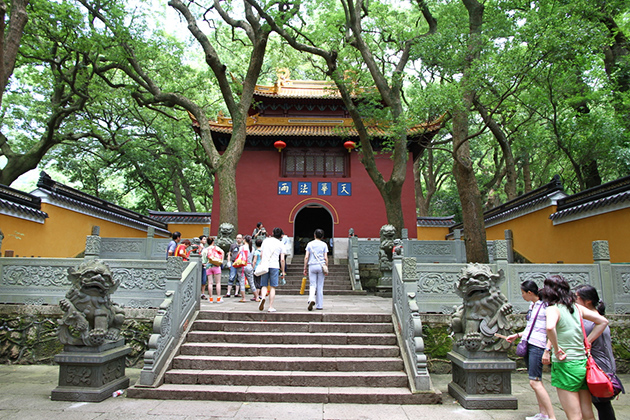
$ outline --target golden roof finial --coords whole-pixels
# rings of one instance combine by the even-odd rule
[[[282,86],[287,85],[290,79],[290,70],[287,68],[281,68],[277,69],[277,75],[278,79],[276,84],[278,85],[276,86]]]

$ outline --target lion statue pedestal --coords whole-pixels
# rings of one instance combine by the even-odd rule
[[[68,277],[72,285],[65,298],[60,301],[59,305],[64,314],[60,322],[58,336],[65,349],[53,359],[60,366],[59,377],[59,385],[51,393],[51,400],[90,402],[100,402],[111,396],[112,392],[129,387],[129,379],[125,375],[125,358],[132,350],[124,344],[124,339],[120,337],[120,329],[125,319],[123,310],[111,301],[111,295],[117,288],[119,284],[113,277],[111,271],[102,261],[92,260],[83,263],[76,269],[69,268]]]
[[[489,266],[480,264],[469,264],[461,271],[456,291],[459,296],[463,298],[463,303],[452,316],[451,325],[454,340],[453,349],[447,356],[452,363],[452,381],[448,386],[448,391],[465,409],[518,409],[518,401],[511,393],[511,373],[516,369],[516,363],[507,357],[507,350],[510,345],[506,340],[499,338],[494,334],[511,335],[511,324],[507,317],[512,311],[512,307],[498,287],[504,273],[493,274]]]

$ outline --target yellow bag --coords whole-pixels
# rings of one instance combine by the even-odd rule
[[[303,277],[300,290],[300,293],[302,296],[305,292],[305,290],[307,282],[307,276]]]

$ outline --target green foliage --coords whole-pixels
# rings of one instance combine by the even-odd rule
[[[424,350],[427,355],[432,359],[445,359],[448,352],[452,351],[452,345],[453,341],[448,330],[448,325],[423,325],[423,336],[425,349]]]
[[[614,40],[605,23],[612,20],[627,38],[630,32],[630,5],[623,1],[550,1],[494,0],[485,3],[484,21],[471,70],[462,85],[463,68],[467,65],[469,29],[467,11],[462,2],[425,2],[438,23],[436,33],[426,34],[429,28],[416,2],[373,1],[365,3],[362,36],[391,87],[402,81],[404,112],[391,125],[392,135],[385,147],[392,148],[408,126],[432,120],[459,107],[464,89],[470,89],[505,135],[514,160],[517,193],[526,192],[525,171],[529,170],[533,189],[548,182],[554,174],[560,174],[568,191],[579,191],[599,176],[604,183],[630,172],[630,94],[619,82],[630,77],[630,58],[620,59],[612,74],[604,65],[604,51]],[[168,102],[147,103],[147,79],[133,79],[122,71],[131,53],[142,63],[142,71],[164,91],[177,92],[202,105],[208,117],[227,110],[215,79],[197,42],[189,34],[184,21],[175,19],[162,24],[168,6],[154,1],[112,2],[32,0],[16,68],[4,96],[0,128],[14,154],[25,154],[47,141],[40,167],[53,167],[79,188],[138,211],[149,209],[174,210],[182,206],[174,192],[173,178],[190,182],[191,201],[197,210],[207,210],[211,206],[212,166],[198,138],[190,131],[188,113]],[[317,0],[279,6],[277,2],[261,2],[263,10],[307,36],[307,43],[338,53],[337,77],[358,94],[356,104],[364,120],[394,121],[391,110],[386,108],[349,30],[341,1]],[[476,108],[470,116],[471,155],[487,207],[506,201],[506,157]],[[191,7],[225,64],[235,96],[240,95],[247,73],[251,40],[244,33],[224,23],[213,10]],[[276,34],[272,34],[258,83],[274,84],[278,68],[289,68],[294,79],[322,79],[329,72],[321,58],[297,51]],[[431,203],[432,214],[460,218],[459,199],[451,175],[452,165],[442,165],[435,175],[445,177]],[[452,128],[448,119],[432,147],[445,153]],[[411,60],[401,74],[394,69],[405,43],[412,41]],[[108,28],[88,14],[87,6],[101,8],[113,26]],[[243,11],[240,2],[221,2],[237,16]],[[175,26],[179,36],[168,33]]]
[[[7,363],[29,364],[36,363],[47,363],[51,362],[56,354],[60,352],[63,348],[57,337],[57,320],[38,316],[14,316],[6,314],[0,317],[0,363]]]

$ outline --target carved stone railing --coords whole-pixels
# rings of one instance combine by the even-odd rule
[[[199,260],[199,256],[193,256],[191,261],[182,272],[183,261],[177,257],[169,257],[167,262],[166,271],[167,286],[166,298],[161,304],[153,324],[153,333],[150,337],[148,347],[144,357],[144,366],[141,372],[139,381],[136,386],[150,387],[159,386],[163,379],[163,375],[176,349],[183,338],[188,327],[193,321],[200,306],[199,300],[201,276]]]
[[[444,241],[427,241],[411,239],[403,239],[403,245],[406,256],[414,258],[419,262],[430,263],[455,263],[459,262],[464,263],[466,260],[465,245],[463,241],[459,239]],[[357,254],[360,264],[377,264],[379,260],[380,239],[365,239],[353,237],[350,241],[349,250],[349,260],[352,252]],[[489,248],[493,243],[489,242]]]
[[[85,259],[99,259],[109,266],[115,280],[121,281],[114,297],[115,302],[125,308],[157,308],[162,305],[167,289],[167,278],[166,245],[162,248],[164,240],[149,238],[145,239],[121,238],[102,238],[97,233],[86,237]],[[46,304],[57,304],[66,294],[70,285],[68,278],[68,269],[79,265],[84,259],[60,258],[0,258],[0,303],[41,305]],[[143,244],[145,250],[153,249],[153,257],[159,252],[159,258],[147,258],[147,253],[137,252],[138,248],[134,248],[130,243]],[[117,243],[125,252],[106,251],[107,246]],[[190,264],[200,267],[199,256],[191,255]]]
[[[516,312],[526,312],[529,304],[521,298],[520,284],[526,280],[534,280],[541,288],[546,277],[556,274],[562,275],[572,287],[582,284],[590,284],[599,290],[609,309],[619,314],[630,313],[630,264],[610,264],[607,241],[594,241],[593,246],[593,264],[520,264],[508,263],[509,248],[506,241],[494,241],[491,269],[495,272],[503,271],[504,279],[501,285],[501,290],[514,307]],[[458,275],[465,264],[454,263],[436,264],[417,263],[416,268],[418,275],[413,292],[420,312],[451,314],[461,303],[461,298],[456,295],[455,290],[458,280]]]
[[[0,258],[0,303],[25,304],[37,305],[48,304],[58,304],[59,300],[64,298],[70,286],[68,278],[68,269],[79,265],[84,259],[54,258]],[[159,261],[153,260],[122,260],[102,259],[109,266],[115,279],[120,281],[120,285],[113,298],[116,303],[124,307],[135,308],[158,308],[164,299],[166,288],[165,280],[166,260]]]
[[[466,254],[464,241],[461,240],[458,234],[454,240],[433,241],[429,241],[409,239],[403,240],[403,247],[405,251],[405,256],[415,258],[418,262],[427,263],[462,263],[466,261]]]
[[[416,302],[416,262],[414,258],[406,258],[396,255],[393,259],[392,275],[393,315],[399,341],[412,391],[429,391],[432,387],[431,381],[427,367],[427,358],[424,352],[424,342],[422,334],[422,323],[418,306]]]
[[[349,238],[348,245],[348,263],[349,275],[351,280],[352,290],[362,290],[362,285],[360,279],[359,268],[358,245],[358,238],[354,236]]]
[[[154,238],[154,229],[149,229],[146,238],[99,238],[100,245],[98,249],[94,249],[94,253],[100,258],[113,259],[130,259],[153,260],[166,260],[166,249],[171,238]]]

